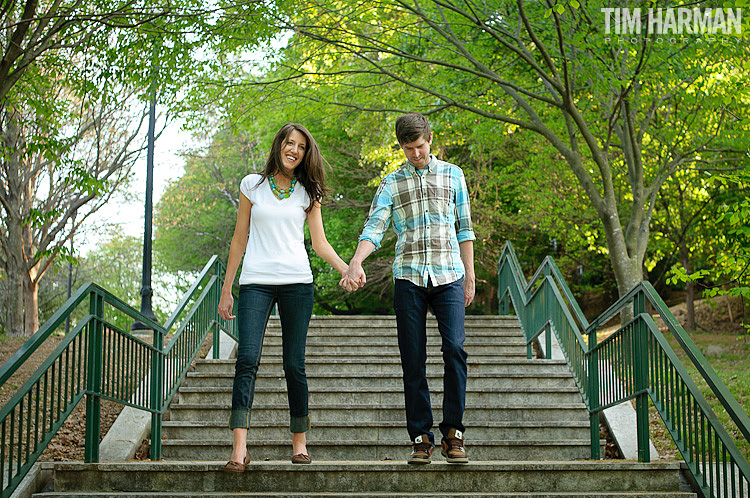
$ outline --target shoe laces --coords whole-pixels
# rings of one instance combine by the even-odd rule
[[[429,450],[432,446],[432,444],[428,442],[421,442],[419,443],[414,443],[413,446],[413,452],[417,452],[421,451],[428,452]]]
[[[447,446],[448,444],[449,449],[454,450],[454,449],[461,450],[463,449],[463,440],[458,438],[446,438]]]

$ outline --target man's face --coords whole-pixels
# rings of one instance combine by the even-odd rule
[[[430,161],[430,150],[432,139],[432,134],[431,132],[428,140],[422,137],[412,142],[400,144],[406,158],[416,169],[423,169],[427,167]]]

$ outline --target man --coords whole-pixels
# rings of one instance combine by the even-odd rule
[[[403,166],[383,179],[375,196],[356,251],[342,284],[353,289],[363,286],[366,278],[361,263],[377,248],[391,220],[398,237],[393,272],[395,281],[394,302],[404,383],[407,429],[413,445],[408,462],[414,464],[430,463],[434,445],[433,420],[426,374],[426,315],[429,306],[437,320],[442,342],[444,365],[443,421],[439,424],[442,452],[448,463],[468,463],[465,449],[463,420],[467,374],[466,353],[463,346],[465,335],[464,323],[465,309],[473,300],[475,292],[473,249],[474,234],[472,228],[468,193],[463,172],[459,167],[437,159],[429,153],[433,137],[428,120],[420,114],[412,113],[399,117],[396,123],[396,137],[407,161]]]

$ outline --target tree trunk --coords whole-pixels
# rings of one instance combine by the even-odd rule
[[[24,315],[25,335],[30,336],[36,332],[39,328],[38,303],[39,280],[35,278],[38,265],[24,275],[23,289],[24,303]]]
[[[618,289],[618,297],[622,297],[635,287],[642,279],[642,258],[638,253],[630,254],[616,209],[609,209],[608,212],[599,213],[603,224],[609,250],[609,255]],[[632,305],[624,308],[620,315],[622,325],[633,319],[634,314]],[[631,244],[630,247],[638,247],[638,244]]]
[[[10,268],[7,275],[7,289],[5,299],[5,312],[3,318],[3,325],[7,335],[12,336],[24,336],[24,308],[23,279],[21,274],[17,271],[12,271]]]
[[[683,327],[689,331],[693,331],[697,329],[695,317],[695,283],[692,281],[688,281],[686,285],[686,321]],[[687,274],[689,275],[693,273],[693,271],[689,255],[689,251],[683,239],[679,244],[679,252],[681,262]]]
[[[3,315],[3,325],[8,336],[24,336],[24,280],[26,275],[21,233],[22,229],[20,221],[15,217],[10,217],[6,221],[8,229],[8,235],[6,259],[6,266],[7,290],[4,300],[6,309]]]

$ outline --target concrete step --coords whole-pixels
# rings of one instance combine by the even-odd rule
[[[466,388],[466,406],[472,406],[480,404],[500,407],[510,404],[569,404],[583,401],[577,386],[551,388],[537,387],[518,388],[514,387],[502,387]],[[309,386],[310,399],[323,404],[395,404],[404,401],[403,386],[345,388],[339,387],[319,387],[310,381]],[[193,404],[214,403],[231,403],[232,387],[189,387],[179,388],[179,403]],[[281,391],[277,388],[264,386],[256,382],[253,405],[286,403],[288,399],[286,391]],[[430,387],[431,401],[435,406],[442,406],[443,394],[442,383]]]
[[[385,345],[381,344],[363,344],[323,345],[306,345],[305,353],[306,357],[312,357],[325,355],[338,356],[344,355],[359,356],[366,356],[375,353],[380,356],[399,356],[398,344]],[[491,344],[479,345],[466,345],[465,350],[470,357],[497,355],[522,358],[526,357],[526,345]],[[270,344],[264,343],[262,353],[264,357],[270,355],[281,355],[283,345],[280,344]],[[427,348],[428,354],[443,356],[439,345],[435,344]]]
[[[312,315],[310,322],[310,327],[327,327],[340,326],[352,328],[367,328],[390,327],[395,329],[396,323],[396,315]],[[511,315],[466,315],[465,320],[465,326],[468,328],[479,327],[494,327],[501,326],[514,327],[518,328],[519,324],[518,317]],[[269,327],[275,327],[280,325],[279,318],[275,316],[271,316],[268,323]],[[426,322],[428,328],[436,328],[437,322],[433,316],[428,316]]]
[[[362,344],[377,345],[398,345],[398,340],[394,328],[391,335],[381,334],[375,334],[368,330],[348,329],[339,333],[331,333],[327,330],[321,330],[314,334],[308,332],[306,345],[339,345],[343,344],[354,345]],[[464,344],[468,346],[479,345],[494,345],[498,344],[521,345],[526,346],[525,342],[517,329],[505,329],[499,332],[482,332],[471,329],[471,335],[466,337]],[[264,344],[282,344],[281,331],[267,330],[264,339]],[[427,347],[441,345],[440,334],[427,333]]]
[[[476,423],[491,421],[539,421],[588,420],[588,412],[582,403],[551,405],[507,405],[503,406],[467,405],[464,417],[464,422],[467,428]],[[404,420],[404,402],[396,404],[375,404],[371,405],[355,404],[320,404],[313,401],[309,405],[311,421],[313,427],[317,420],[348,422],[360,420]],[[209,421],[223,423],[228,423],[231,404],[197,404],[177,403],[170,406],[168,420],[177,421]],[[289,405],[285,402],[273,405],[254,404],[252,411],[252,422],[288,421]],[[433,415],[435,420],[442,420],[442,408],[433,403]]]
[[[695,493],[681,492],[621,492],[597,492],[567,493],[468,493],[464,492],[444,493],[420,492],[418,496],[422,498],[550,498],[590,498],[594,495],[598,498],[690,498],[697,497]],[[227,494],[223,492],[202,492],[198,494],[190,492],[137,492],[133,493],[107,492],[76,492],[72,494],[50,492],[34,494],[35,498],[69,498],[73,496],[84,498],[139,498],[143,497],[162,498],[226,498]],[[230,496],[240,498],[360,498],[389,498],[412,497],[416,495],[412,492],[404,493],[388,492],[384,493],[376,492],[315,493],[299,492],[232,492]]]
[[[539,440],[587,439],[589,435],[589,423],[585,421],[487,421],[480,423],[475,423],[468,427],[467,436],[475,440],[516,440],[520,441]],[[351,422],[316,420],[307,436],[310,441],[320,440],[341,441],[376,439],[380,441],[402,440],[407,436],[404,419],[388,420],[365,419]],[[220,440],[228,438],[230,434],[227,421],[220,422],[200,421],[163,421],[163,436],[167,439]],[[253,420],[247,438],[262,440],[287,440],[289,436],[289,427],[287,421],[260,422]]]
[[[512,386],[518,388],[542,387],[547,388],[576,386],[569,373],[522,373],[502,375],[492,374],[478,374],[472,371],[467,381],[467,388],[474,389],[489,387],[505,387]],[[370,388],[395,386],[399,387],[403,386],[401,373],[393,374],[383,374],[364,373],[353,376],[347,373],[321,373],[307,374],[308,385],[323,388],[339,387],[344,388]],[[232,387],[234,376],[233,370],[229,372],[217,373],[190,372],[183,384],[183,388],[190,387]],[[286,385],[283,371],[278,371],[273,375],[260,368],[255,385],[269,388],[286,389]],[[436,386],[443,383],[442,373],[435,372],[427,377],[429,386]]]
[[[467,451],[471,460],[484,461],[504,460],[515,461],[526,459],[534,461],[565,460],[585,459],[590,457],[590,439],[579,440],[535,441],[500,440],[467,440]],[[369,439],[343,442],[326,440],[309,440],[307,446],[311,457],[317,461],[378,461],[405,460],[411,451],[407,436],[396,440],[385,441]],[[162,455],[166,460],[217,460],[230,457],[232,450],[231,433],[222,440],[162,440]],[[248,440],[247,445],[251,459],[256,461],[283,460],[291,458],[291,437],[288,441],[268,440]],[[444,460],[438,447],[433,456],[433,460]],[[439,444],[439,436],[435,440]],[[602,448],[605,442],[601,440]]]
[[[346,373],[352,376],[358,376],[362,374],[377,374],[402,375],[400,356],[380,357],[376,359],[344,358],[306,357],[306,372],[309,376],[332,373]],[[470,356],[467,361],[469,376],[476,374],[512,374],[533,372],[538,373],[563,373],[570,374],[567,364],[560,360],[541,360],[521,358],[492,357],[480,360],[475,357]],[[206,373],[213,372],[234,375],[235,359],[225,360],[198,360],[195,364],[195,370],[188,373],[188,378],[198,373]],[[276,375],[279,371],[283,377],[282,362],[280,356],[267,356],[263,355],[258,375]],[[437,355],[426,358],[427,375],[442,375],[444,367],[443,359]]]
[[[370,364],[395,358],[400,360],[397,352],[384,350],[364,350],[366,351],[348,353],[344,352],[312,351],[306,351],[305,355],[306,363],[311,360],[322,359],[346,364],[353,363],[363,363]],[[525,358],[525,354],[522,355],[517,352],[495,351],[491,352],[476,353],[469,356],[473,364],[488,362],[501,359],[520,359]],[[274,361],[279,362],[282,358],[281,352],[267,352],[264,350],[262,354],[262,358],[261,365],[265,362]],[[428,350],[426,354],[427,361],[443,362],[442,354],[438,348],[433,350]]]
[[[391,324],[383,324],[371,326],[367,325],[352,326],[346,324],[321,326],[311,323],[308,328],[308,337],[317,337],[344,336],[348,335],[371,338],[379,337],[396,339],[397,335],[397,328],[395,321]],[[489,324],[485,326],[465,326],[466,340],[476,337],[515,337],[520,339],[522,336],[517,323],[515,325],[505,324]],[[281,327],[269,323],[266,329],[266,336],[281,336]],[[441,337],[438,327],[428,325],[425,330],[428,339]]]
[[[248,496],[298,497],[317,496],[403,496],[417,494],[421,496],[513,496],[576,496],[619,497],[626,493],[630,496],[652,497],[677,496],[681,498],[693,495],[680,493],[679,462],[659,462],[654,463],[572,461],[554,462],[474,462],[459,466],[436,461],[429,465],[418,466],[408,465],[403,461],[363,462],[330,462],[314,461],[311,465],[298,466],[282,461],[252,462],[242,474],[225,474],[221,470],[227,460],[223,459],[210,462],[131,462],[112,464],[59,463],[54,464],[55,494],[45,493],[36,495],[37,498],[49,498],[53,496],[89,496],[83,493],[102,493],[94,496],[123,496],[123,492],[146,497],[156,491],[165,496],[218,496],[222,493],[242,493]],[[251,495],[241,490],[254,490]]]

